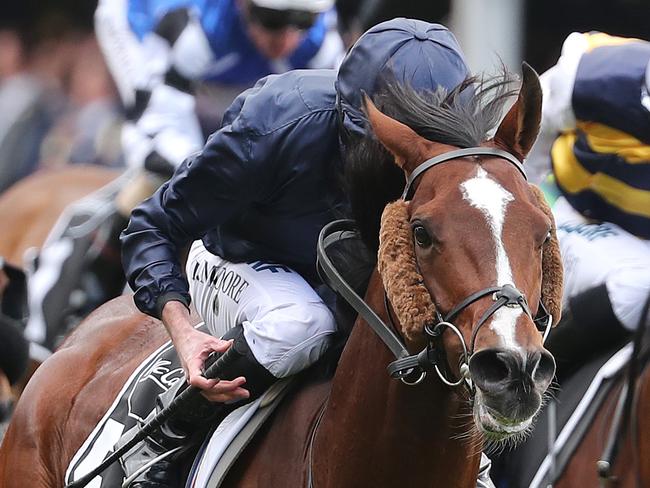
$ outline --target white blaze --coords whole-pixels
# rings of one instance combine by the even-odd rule
[[[513,195],[502,187],[499,183],[488,177],[487,172],[479,166],[476,176],[462,183],[460,187],[463,197],[472,206],[480,210],[485,217],[494,239],[496,266],[497,286],[514,283],[508,256],[506,253],[502,238],[503,227],[508,203],[514,199]],[[520,307],[515,308],[501,307],[493,316],[490,328],[499,335],[505,348],[519,348],[515,336],[515,327],[517,319],[522,312]]]

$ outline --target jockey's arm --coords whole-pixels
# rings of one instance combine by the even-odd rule
[[[530,181],[537,184],[541,182],[552,171],[551,164],[551,148],[558,135],[565,132],[574,130],[576,126],[576,121],[572,105],[572,96],[576,73],[580,58],[586,47],[584,35],[578,33],[573,33],[565,40],[561,56],[556,64],[540,76],[543,95],[542,115],[540,131],[536,142],[528,156],[526,166]]]
[[[269,180],[270,165],[259,164],[266,161],[264,154],[273,154],[272,146],[277,143],[272,135],[260,136],[248,127],[246,120],[239,112],[244,102],[243,98],[235,102],[226,116],[227,124],[212,136],[202,151],[185,160],[172,177],[150,198],[134,209],[129,225],[122,235],[122,260],[129,283],[135,291],[134,300],[138,308],[145,313],[162,319],[178,351],[190,382],[201,387],[208,387],[213,394],[209,399],[219,401],[221,391],[217,391],[199,378],[201,367],[209,352],[223,350],[223,342],[213,337],[196,331],[190,325],[187,308],[190,303],[189,287],[179,260],[180,249],[227,221],[253,202],[262,193],[260,185]],[[231,385],[235,394],[239,394],[240,380]]]
[[[134,112],[134,124],[127,126],[123,132],[122,141],[129,165],[145,168],[155,173],[171,174],[178,165],[190,154],[200,149],[203,144],[203,137],[195,110],[194,84],[196,80],[200,80],[214,56],[197,15],[188,9],[183,8],[168,12],[161,19],[153,32],[147,34],[143,41],[144,57],[152,66],[147,70],[153,74],[148,83],[148,88]]]

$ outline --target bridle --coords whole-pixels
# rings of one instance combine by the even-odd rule
[[[470,391],[474,391],[469,375],[469,360],[474,353],[476,337],[481,328],[496,311],[503,307],[512,308],[521,308],[525,314],[531,318],[539,330],[543,331],[544,341],[552,324],[552,317],[546,311],[542,303],[539,303],[544,315],[539,318],[533,318],[525,298],[522,293],[511,284],[506,284],[502,286],[489,287],[473,293],[462,301],[443,317],[440,313],[436,311],[436,322],[432,324],[424,324],[424,331],[427,338],[427,346],[418,354],[399,358],[389,364],[387,370],[391,377],[399,379],[408,385],[415,385],[423,381],[429,371],[434,370],[443,383],[452,387],[458,386],[464,383]],[[469,347],[459,329],[453,324],[453,320],[464,310],[473,303],[491,294],[493,302],[473,326]],[[463,353],[460,368],[461,376],[455,381],[448,379],[441,366],[447,371],[449,370],[441,340],[443,334],[446,329],[450,329],[458,338],[461,344]],[[391,327],[396,328],[389,313],[389,319]]]
[[[389,364],[387,370],[391,377],[399,379],[407,385],[416,385],[423,381],[429,372],[435,371],[442,382],[451,387],[459,386],[463,383],[473,394],[473,387],[469,373],[469,361],[474,352],[475,342],[479,331],[492,315],[503,307],[512,308],[521,308],[524,313],[531,318],[546,340],[553,319],[540,300],[538,315],[533,317],[525,297],[513,284],[485,288],[473,293],[456,305],[444,317],[436,310],[435,322],[424,324],[424,330],[427,340],[427,346],[418,354],[410,355],[397,333],[389,309],[388,297],[385,299],[390,325],[386,325],[379,317],[345,281],[328,256],[326,250],[329,245],[338,240],[355,237],[354,222],[349,220],[340,220],[331,223],[324,227],[319,235],[317,253],[317,266],[323,281],[342,296],[370,326],[392,352],[397,359]],[[414,181],[429,169],[442,163],[462,157],[487,155],[502,158],[514,165],[527,181],[527,177],[521,162],[513,155],[497,148],[479,147],[472,147],[448,152],[429,159],[418,165],[408,178],[401,198],[407,200],[412,198]],[[487,296],[492,296],[493,303],[488,307],[472,329],[469,348],[459,328],[453,324],[453,320],[472,304]],[[450,329],[460,340],[463,352],[459,378],[451,381],[444,372],[449,370],[441,339],[445,329]]]

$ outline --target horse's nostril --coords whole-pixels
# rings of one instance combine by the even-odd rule
[[[501,388],[504,382],[507,382],[511,374],[511,368],[508,353],[497,349],[487,349],[475,353],[470,360],[470,370],[471,376],[474,382],[481,390],[489,392]]]
[[[551,382],[554,376],[556,367],[554,357],[546,350],[542,350],[539,356],[538,362],[536,366],[533,370],[533,380],[545,389]]]

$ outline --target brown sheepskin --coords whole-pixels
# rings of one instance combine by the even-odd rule
[[[423,339],[423,326],[427,323],[433,323],[435,318],[435,307],[428,291],[423,282],[422,277],[416,266],[413,241],[409,222],[408,203],[401,200],[386,205],[381,218],[380,243],[378,254],[378,267],[387,295],[402,329],[402,334],[411,345],[420,344]]]
[[[563,267],[557,235],[554,217],[541,189],[535,185],[530,185],[537,199],[538,206],[551,221],[551,236],[549,241],[544,245],[542,257],[543,276],[542,279],[542,289],[541,294],[544,305],[553,318],[553,325],[557,325],[561,317],[562,305],[563,281]]]

